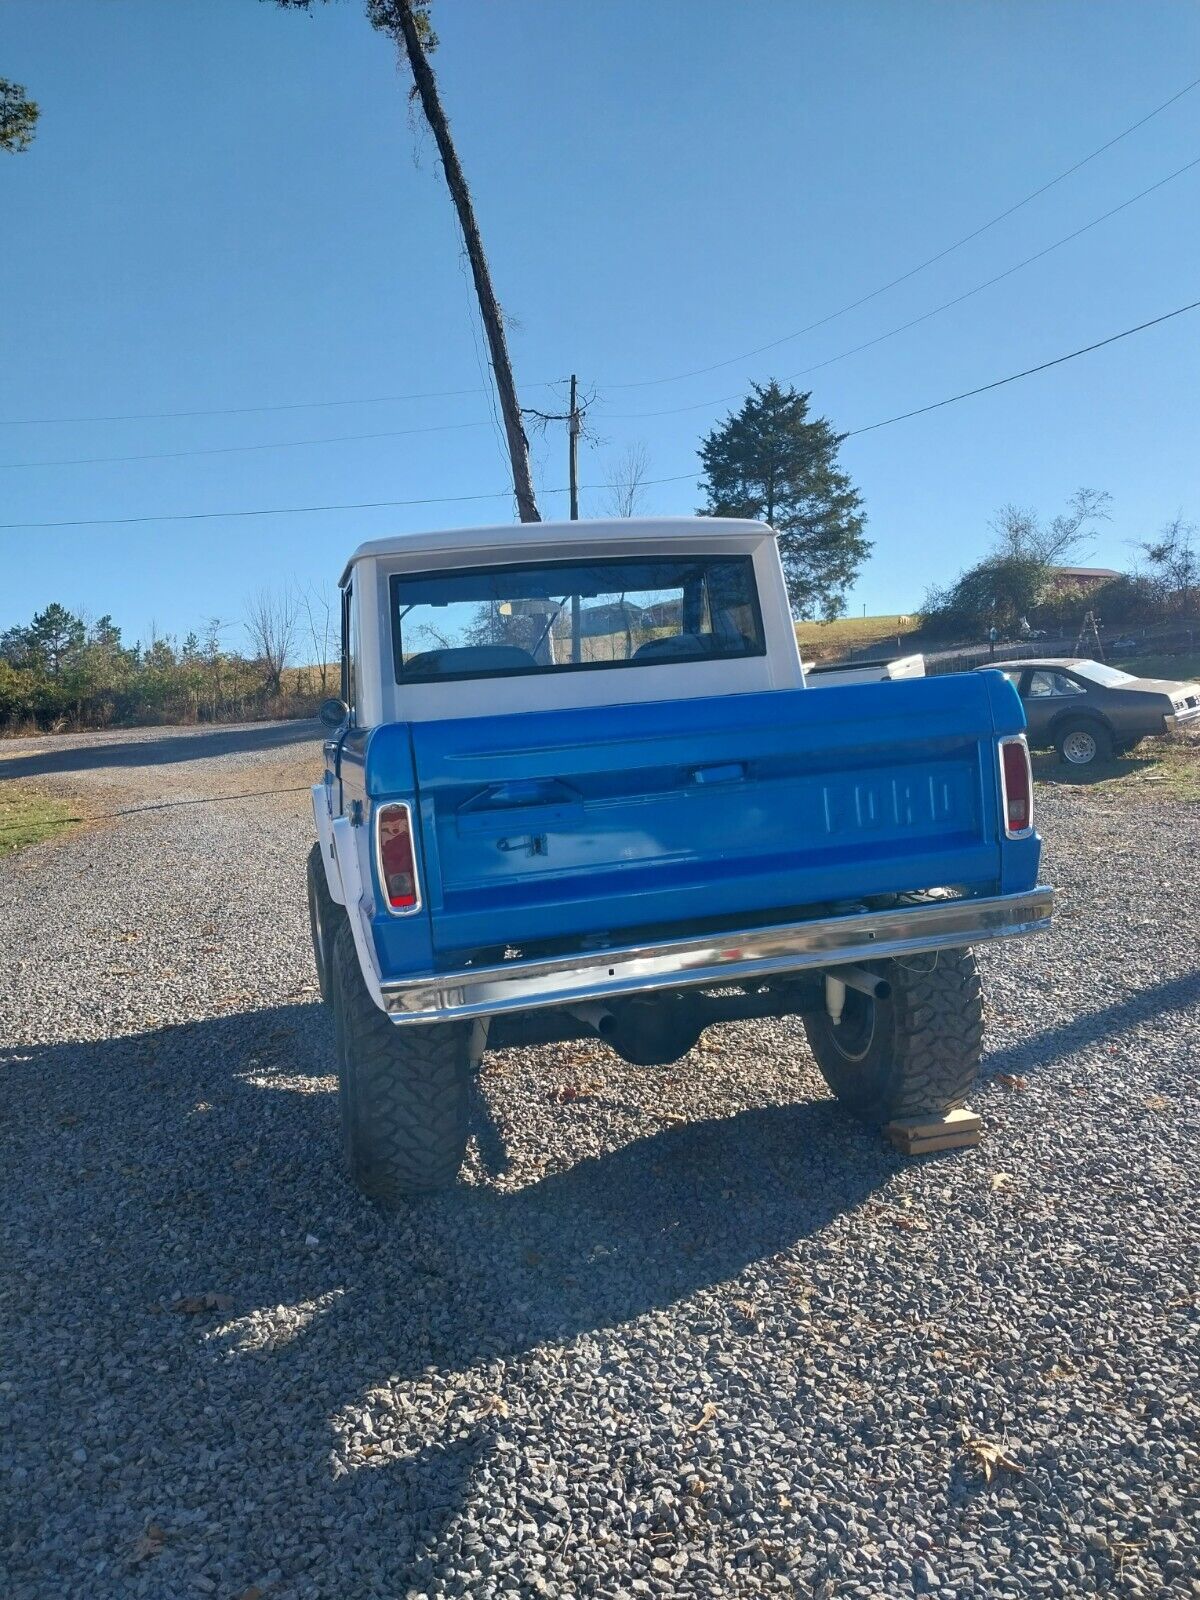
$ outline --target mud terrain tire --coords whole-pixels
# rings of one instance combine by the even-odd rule
[[[872,1124],[925,1114],[941,1115],[965,1103],[977,1082],[982,1044],[982,997],[977,965],[970,949],[956,949],[869,964],[871,969],[891,983],[891,995],[883,1001],[848,988],[842,1022],[835,1028],[824,1010],[804,1019],[811,1050],[831,1091],[853,1115]]]
[[[461,1165],[468,1137],[471,1026],[460,1022],[396,1027],[372,1000],[362,977],[348,919],[343,917],[334,942],[334,1000],[339,1096],[344,1156],[352,1180],[364,1194],[388,1206],[451,1186]]]

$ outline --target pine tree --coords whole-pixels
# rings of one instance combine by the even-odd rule
[[[866,520],[860,495],[836,460],[841,438],[824,418],[809,419],[810,394],[782,388],[773,379],[765,385],[755,385],[739,411],[713,430],[699,446],[705,476],[701,485],[709,498],[701,514],[767,520],[776,532],[791,605],[796,616],[834,618],[845,612],[845,591],[851,587],[872,546],[862,535]]]

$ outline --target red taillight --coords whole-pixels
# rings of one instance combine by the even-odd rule
[[[1032,782],[1029,752],[1024,738],[1017,737],[1002,741],[1000,748],[1002,783],[1002,802],[1004,809],[1005,831],[1009,838],[1026,833],[1032,828]]]
[[[390,909],[397,912],[413,910],[419,905],[419,899],[410,807],[402,802],[381,806],[376,814],[379,871],[384,892]]]

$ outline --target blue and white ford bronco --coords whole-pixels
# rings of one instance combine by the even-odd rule
[[[652,1066],[686,1056],[706,1026],[735,1018],[798,1015],[829,1088],[854,1113],[873,1122],[952,1109],[967,1098],[979,1069],[982,1023],[980,984],[970,945],[1048,927],[1053,891],[1038,885],[1039,847],[1021,701],[999,672],[806,688],[774,535],[765,524],[704,518],[550,523],[413,534],[361,545],[342,574],[342,698],[325,703],[327,771],[312,793],[318,838],[307,865],[312,937],[322,996],[334,1009],[344,1149],[353,1180],[385,1203],[452,1183],[466,1149],[471,1078],[487,1048],[597,1034],[627,1061]]]

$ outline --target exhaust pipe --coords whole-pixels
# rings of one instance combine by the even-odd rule
[[[598,1003],[588,1003],[568,1008],[570,1014],[590,1028],[601,1037],[606,1038],[611,1037],[618,1027],[617,1019],[608,1008]]]
[[[892,988],[888,981],[862,967],[848,965],[829,969],[826,980],[827,984],[832,979],[858,991],[874,999],[885,1000],[891,996]]]

